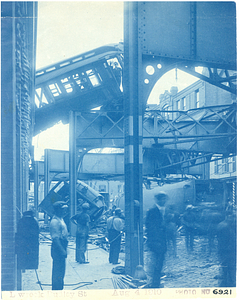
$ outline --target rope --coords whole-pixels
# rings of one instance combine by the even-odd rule
[[[43,290],[42,285],[39,279],[38,274],[36,269],[35,268],[35,273],[37,278],[37,282],[39,285],[41,289],[42,290]]]
[[[120,234],[116,236],[113,240],[109,242],[110,244],[116,240],[121,234],[120,232]]]
[[[91,285],[94,283],[92,282],[77,282],[79,283],[68,284],[64,284],[64,286],[73,286],[83,284],[85,284],[82,286],[87,285]],[[42,286],[50,286],[53,284],[42,283],[39,281],[38,283],[40,284],[41,290],[43,290]],[[37,279],[38,277],[37,273],[36,271]],[[80,288],[78,287],[74,289]]]
[[[87,285],[91,285],[94,283],[92,282],[86,282],[86,283],[73,289],[74,290],[76,290]]]

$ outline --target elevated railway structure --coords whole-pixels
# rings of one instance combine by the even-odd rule
[[[69,160],[71,215],[75,213],[78,154],[83,148],[88,149],[108,147],[124,147],[125,207],[127,229],[126,242],[126,267],[128,273],[133,274],[139,258],[143,261],[143,245],[135,242],[133,212],[133,199],[139,199],[142,209],[142,186],[145,161],[152,165],[151,169],[154,175],[163,176],[168,173],[188,172],[196,165],[220,158],[236,155],[236,104],[217,107],[206,107],[194,110],[170,112],[146,111],[148,97],[158,79],[173,68],[181,69],[197,77],[236,95],[236,34],[235,7],[234,3],[196,2],[127,2],[124,6],[124,44],[111,45],[97,49],[38,71],[36,75],[36,97],[35,134],[61,120],[70,123],[70,155]],[[206,68],[206,72],[198,73],[199,67]],[[139,232],[142,241],[143,230],[141,226]],[[141,212],[140,217],[141,225],[143,217]]]
[[[61,121],[68,124],[70,112],[74,113],[75,125],[75,141],[77,150],[83,148],[124,147],[125,130],[124,126],[123,91],[123,44],[105,46],[36,71],[35,100],[35,120],[34,135]],[[208,162],[214,157],[226,157],[236,154],[236,104],[204,107],[185,111],[177,111],[143,110],[143,148],[145,159],[153,161],[154,168],[152,169],[156,175],[160,173],[172,173],[183,172],[185,167],[188,173],[188,168],[201,163],[201,158],[205,158],[202,163]],[[232,93],[237,89],[235,83],[231,83],[232,78],[223,77],[223,81],[228,81],[224,88]],[[221,86],[221,81],[218,85],[218,76],[211,79],[211,72],[207,72],[210,76],[205,78],[208,82]],[[229,72],[220,70],[221,77]],[[147,70],[146,61],[143,67]],[[158,73],[162,75],[164,71]],[[206,77],[202,75],[198,77]]]
[[[122,45],[114,45],[101,48],[38,71],[36,75],[36,89],[35,134],[60,121],[64,123],[70,123],[70,164],[67,176],[70,182],[71,215],[75,213],[76,193],[74,184],[78,178],[93,177],[107,177],[111,178],[112,174],[103,174],[100,169],[94,171],[89,174],[84,174],[82,167],[86,152],[91,149],[109,147],[126,149],[122,159],[125,168],[113,176],[129,176],[133,172],[125,167],[126,162],[138,157],[129,150],[139,146],[139,166],[137,173],[143,179],[143,175],[163,178],[168,174],[199,174],[197,166],[216,160],[236,155],[237,135],[237,111],[236,104],[203,107],[184,111],[162,111],[145,109],[147,99],[142,104],[142,112],[139,116],[138,126],[143,135],[129,145],[130,137],[134,123],[131,116],[126,116],[125,109],[127,99],[123,90],[125,86],[124,70],[124,61]],[[218,68],[208,68],[207,76],[194,74],[201,78],[232,93],[236,93],[236,80],[235,75],[231,76],[228,74],[236,74],[235,70],[220,70],[218,74]],[[126,254],[131,275],[137,263],[130,259],[137,249],[133,249]],[[148,80],[151,85],[147,86],[145,80],[142,88],[147,97],[151,88],[155,83],[158,77],[157,73],[154,78]],[[161,71],[160,67],[161,63],[160,58],[156,65],[160,76],[173,67],[173,63]],[[143,75],[147,77],[152,66],[144,60],[143,69]],[[61,179],[67,174],[51,174]],[[44,178],[48,181],[45,189],[48,194],[49,178]],[[127,243],[131,248],[130,239],[127,235]],[[126,215],[127,217],[131,208],[127,208]],[[142,161],[142,171],[139,167]],[[140,258],[143,255],[140,249]],[[82,173],[77,173],[78,169]],[[183,62],[180,67],[186,63]]]
[[[3,126],[1,128],[1,151],[2,216],[1,220],[2,238],[2,291],[12,291],[21,288],[21,271],[17,269],[14,238],[17,222],[27,207],[29,172],[29,159],[31,155],[31,137],[59,122],[70,123],[70,146],[69,159],[71,216],[75,213],[77,156],[79,150],[92,141],[91,148],[110,145],[124,147],[126,242],[125,264],[127,273],[132,275],[138,263],[143,261],[143,226],[139,228],[139,240],[134,234],[134,208],[133,199],[140,199],[140,225],[143,219],[142,210],[142,185],[143,163],[146,158],[153,159],[158,172],[178,171],[186,164],[198,163],[200,158],[208,160],[216,155],[223,157],[236,154],[236,105],[202,108],[196,111],[171,112],[169,117],[161,112],[146,111],[147,99],[157,80],[169,70],[177,68],[185,71],[236,95],[236,11],[235,2],[173,2],[169,1],[145,2],[124,2],[124,43],[102,47],[40,70],[35,74],[35,64],[37,21],[37,2],[7,2],[2,4],[2,32],[1,55],[3,76],[1,78],[1,118]],[[199,73],[197,67],[207,68],[207,72]]]

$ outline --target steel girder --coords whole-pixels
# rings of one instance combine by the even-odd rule
[[[123,55],[122,44],[107,46],[102,47],[89,52],[58,63],[40,70],[36,74],[35,99],[36,106],[35,111],[35,120],[34,135],[52,126],[61,120],[64,124],[69,122],[69,111],[73,110],[78,111],[86,111],[100,107],[104,111],[123,110],[122,70],[123,66]],[[143,114],[145,111],[148,97],[157,81],[165,74],[172,69],[177,68],[234,94],[237,92],[237,77],[236,70],[230,70],[225,68],[219,69],[216,64],[211,66],[204,62],[199,63],[182,59],[162,57],[154,55],[143,54],[142,61],[142,76],[143,80],[141,84],[143,92]],[[206,68],[207,71],[202,74],[197,71],[199,66]],[[116,70],[112,65],[116,62],[120,65]]]
[[[237,71],[226,68],[219,68],[215,65],[210,65],[204,62],[200,63],[194,61],[190,61],[182,59],[161,57],[157,55],[143,55],[143,66],[142,70],[144,79],[142,83],[143,94],[143,107],[144,111],[150,94],[155,85],[160,78],[168,72],[173,69],[178,69],[183,71],[200,79],[220,88],[229,92],[235,95],[237,94]]]
[[[146,111],[143,120],[143,147],[144,167],[150,170],[144,173],[151,175],[158,175],[170,173],[182,173],[189,168],[197,166],[214,160],[236,155],[237,126],[236,111],[236,104],[219,106],[199,108],[186,111]],[[76,121],[76,142],[77,148],[85,148],[124,147],[124,115],[120,112],[107,112],[97,111],[92,113],[82,112],[75,113]]]
[[[236,8],[235,3],[231,2],[159,2],[151,2],[139,2],[138,18],[140,51],[142,52],[143,76],[142,88],[144,92],[143,102],[145,106],[148,96],[158,79],[165,73],[173,68],[178,68],[212,84],[236,94],[236,33]],[[209,68],[207,74],[201,74],[194,68],[203,67]]]
[[[149,138],[152,137],[155,142],[151,142],[150,147],[161,147],[165,149],[185,150],[199,152],[224,153],[236,153],[236,143],[237,125],[236,104],[231,105],[211,106],[183,111],[147,111],[144,116],[143,123],[143,134],[144,140],[148,140],[143,144],[147,146],[150,141]],[[212,139],[214,143],[210,143]]]
[[[223,154],[231,153],[236,154],[236,141],[237,127],[236,104],[231,105],[213,106],[182,111],[146,111],[143,120],[143,148],[162,149],[181,151],[200,152],[206,153]],[[120,147],[124,146],[123,137],[124,139],[124,115],[120,112],[110,112],[95,111],[91,112],[77,112],[76,115],[77,120],[76,137],[77,146],[84,148]]]
[[[78,62],[84,55],[79,56],[42,69],[38,71],[36,77],[35,96],[36,102],[34,135],[38,134],[39,132],[52,126],[61,120],[64,124],[69,122],[69,110],[82,111],[88,111],[100,107],[104,111],[122,111],[123,107],[123,103],[122,80],[118,73],[122,74],[123,56],[122,50],[114,48],[111,52],[108,47],[101,47],[106,50],[100,54],[94,55],[95,51],[87,55],[88,59]],[[142,82],[143,98],[143,112],[145,112],[146,105],[149,95],[157,81],[166,73],[173,68],[177,68],[230,92],[236,94],[236,72],[225,69],[207,68],[208,72],[201,74],[196,71],[195,64],[191,62],[168,58],[161,58],[157,56],[144,55],[142,62],[142,69],[144,81]],[[108,65],[118,60],[121,69],[115,71]]]

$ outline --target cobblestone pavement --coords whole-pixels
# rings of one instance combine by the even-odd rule
[[[209,254],[208,243],[207,239],[204,237],[199,238],[195,238],[194,243],[194,250],[192,253],[188,253],[185,246],[185,240],[184,236],[178,236],[177,241],[177,256],[175,259],[171,250],[169,247],[167,252],[162,273],[162,278],[161,282],[164,284],[164,288],[189,288],[212,287],[218,287],[219,285],[218,279],[220,272],[220,267],[217,255],[217,250],[216,239],[215,244],[211,254]],[[144,251],[144,256],[145,270],[148,271],[149,259],[149,255],[148,251]],[[120,253],[120,257],[124,259],[124,253]]]
[[[163,270],[165,276],[163,280],[165,288],[185,288],[214,287],[218,287],[218,279],[220,267],[218,259],[217,254],[216,244],[210,255],[206,238],[195,239],[194,244],[194,250],[192,253],[188,253],[185,246],[185,237],[179,237],[177,243],[177,258],[174,258],[170,251],[167,252],[165,264]]]

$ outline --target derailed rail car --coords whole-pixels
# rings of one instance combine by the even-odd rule
[[[150,188],[143,187],[143,212],[145,216],[147,210],[152,207],[155,203],[154,199],[154,195],[160,191],[165,191],[170,199],[166,202],[166,207],[172,205],[175,209],[175,210],[181,214],[185,211],[187,205],[191,204],[196,208],[203,209],[207,208],[211,209],[215,209],[224,210],[227,206],[232,197],[229,190],[226,191],[224,183],[220,180],[207,180],[189,179],[181,181],[166,183],[160,185],[156,183],[151,184]],[[117,200],[114,204],[118,207],[125,211],[125,206],[124,197]]]
[[[83,182],[77,179],[76,189],[77,193],[77,205],[76,210],[80,213],[82,204],[85,202],[89,203],[90,208],[89,213],[92,224],[96,224],[95,223],[101,216],[105,208],[105,204],[103,196],[89,186]],[[53,217],[54,213],[54,209],[53,204],[58,201],[65,201],[69,207],[70,202],[69,189],[69,181],[59,181],[50,191],[47,195],[39,205],[39,209],[46,213],[48,216]],[[68,226],[69,224],[70,214],[64,217]]]

